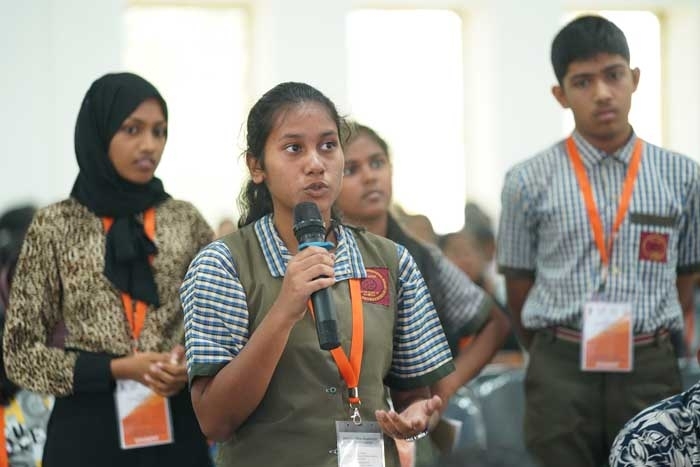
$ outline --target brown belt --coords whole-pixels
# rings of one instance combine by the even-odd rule
[[[667,336],[669,333],[668,329],[663,328],[653,333],[637,334],[633,336],[633,341],[635,345],[641,345],[651,343],[662,337]],[[581,332],[565,327],[554,327],[553,331],[556,338],[567,341],[577,343],[581,343]]]

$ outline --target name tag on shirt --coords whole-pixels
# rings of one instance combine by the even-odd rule
[[[338,467],[385,467],[383,434],[377,422],[364,422],[360,425],[356,425],[352,422],[348,421],[336,421]]]
[[[602,301],[589,301],[584,306],[581,359],[581,371],[610,372],[630,372],[633,368],[633,360],[632,307],[630,303],[618,303]]]
[[[130,380],[117,380],[115,395],[121,449],[128,449],[138,448],[173,443],[172,424],[168,399],[157,394],[147,387],[136,381]]]

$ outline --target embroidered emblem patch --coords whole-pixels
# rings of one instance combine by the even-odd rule
[[[639,260],[644,260],[665,263],[667,262],[667,253],[669,237],[669,234],[665,233],[642,232],[640,238]]]
[[[388,306],[389,304],[389,276],[387,268],[366,268],[367,277],[361,281],[361,297],[364,302],[373,303]]]

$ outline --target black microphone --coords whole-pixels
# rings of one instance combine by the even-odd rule
[[[325,240],[325,229],[320,212],[316,204],[312,202],[301,202],[294,207],[294,223],[293,228],[295,236],[299,244],[299,251],[309,246],[319,246],[329,250],[333,245]],[[320,346],[324,350],[330,350],[340,346],[337,325],[337,317],[334,303],[329,290],[325,288],[314,292],[311,296],[314,311],[316,328]]]

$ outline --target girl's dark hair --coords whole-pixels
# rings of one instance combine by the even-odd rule
[[[4,309],[7,305],[9,295],[9,291],[18,259],[20,254],[25,235],[37,209],[32,205],[27,205],[11,209],[0,216],[0,312],[4,312]]]
[[[36,211],[34,205],[27,205],[8,210],[0,216],[0,343],[4,334],[5,313],[8,302],[9,291],[14,273],[15,267],[20,253],[24,238]],[[7,406],[18,390],[17,386],[6,375],[2,348],[0,345],[0,405]]]
[[[463,230],[473,235],[479,245],[482,247],[495,243],[495,236],[490,218],[475,202],[466,202],[464,210],[464,215],[465,221]]]
[[[630,56],[628,44],[625,36],[618,26],[603,17],[592,15],[587,15],[576,18],[561,29],[552,42],[551,53],[551,62],[559,84],[562,85],[569,66],[574,61],[589,59],[600,53],[622,56],[629,64]]]
[[[0,216],[0,267],[16,263],[24,237],[35,213],[37,209],[32,205],[27,205],[14,208],[7,211]]]
[[[276,86],[264,94],[252,107],[247,118],[245,155],[258,160],[261,168],[265,168],[265,157],[264,150],[267,139],[272,131],[280,112],[300,104],[311,102],[320,104],[326,109],[336,125],[339,135],[345,134],[345,121],[339,114],[334,103],[322,93],[308,84],[296,82],[285,82]],[[238,201],[239,209],[241,213],[238,226],[242,227],[252,223],[274,211],[270,193],[265,183],[256,184],[253,180],[248,180],[242,189]],[[338,217],[334,211],[333,217],[337,223]]]
[[[346,137],[343,138],[346,145],[351,143],[361,136],[365,136],[369,138],[379,145],[379,146],[390,160],[390,149],[387,143],[376,131],[369,127],[356,122],[350,122],[348,125],[349,130]]]

